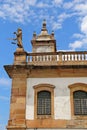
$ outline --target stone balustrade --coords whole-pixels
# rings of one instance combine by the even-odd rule
[[[76,52],[72,51],[66,52],[64,52],[60,51],[62,52],[55,52],[41,53],[27,53],[27,64],[40,65],[86,65],[87,63],[87,52],[85,51],[81,52],[83,51]]]

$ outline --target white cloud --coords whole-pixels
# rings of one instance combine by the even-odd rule
[[[64,12],[65,13],[63,13],[58,16],[58,20],[59,22],[63,22],[66,18],[68,18],[72,16],[72,14],[68,14]]]
[[[75,51],[77,49],[83,49],[81,48],[86,49],[87,49],[87,36],[84,34],[85,35],[81,34],[83,35],[79,34],[74,34],[73,37],[76,37],[77,40],[73,41],[75,42],[69,43],[69,47],[70,49]]]
[[[10,86],[11,84],[11,83],[10,79],[4,78],[0,78],[0,86]]]
[[[9,101],[9,98],[5,96],[0,96],[0,100]]]
[[[53,4],[56,6],[60,6],[63,2],[63,0],[53,0]]]
[[[39,19],[39,12],[42,12],[43,18],[44,20],[44,16],[47,15],[48,15],[48,17],[51,15],[55,16],[53,15],[55,15],[54,12],[54,5],[57,6],[55,5],[60,6],[58,5],[62,4],[63,0],[53,0],[53,2],[51,1],[47,1],[49,2],[45,1],[43,2],[35,0],[18,0],[20,1],[15,0],[15,1],[10,0],[6,0],[1,3],[3,4],[0,4],[0,17],[4,19],[9,19],[9,20],[21,23],[24,23],[28,21],[28,19],[31,19],[32,21],[36,19]],[[48,13],[51,11],[52,14]],[[56,10],[57,12],[59,11],[57,10]],[[50,10],[48,9],[51,8]]]
[[[25,5],[29,5],[34,6],[36,4],[37,0],[25,0],[24,3]],[[23,1],[22,0],[22,2],[23,2]]]
[[[80,48],[82,47],[83,43],[82,41],[76,41],[74,42],[69,44],[69,47],[72,48],[70,49],[74,51],[75,49]]]
[[[73,43],[69,43],[69,48],[73,49],[72,50],[84,48],[87,48],[87,40],[86,42],[87,38],[87,1],[81,0],[74,0],[71,2],[65,2],[64,4],[64,8],[68,10],[70,15],[71,13],[73,17],[74,16],[78,16],[76,17],[77,23],[77,25],[79,29],[80,33],[79,34],[75,33],[73,34],[72,38],[76,39],[75,40]]]
[[[73,2],[65,2],[63,6],[65,9],[69,9],[72,8],[73,4]]]
[[[83,18],[81,24],[81,31],[85,34],[87,35],[87,15],[84,17]]]
[[[5,16],[4,12],[0,11],[0,18],[1,16],[4,20],[5,18]]]
[[[81,15],[86,15],[87,13],[87,2],[85,3],[80,3],[82,4],[78,3],[74,5],[74,10],[77,11],[78,14]]]
[[[72,14],[68,13],[70,14],[64,13],[64,11],[62,11],[62,17],[61,14],[59,12],[58,8],[55,9],[56,14],[54,12],[54,6],[59,7],[59,8],[63,9],[63,7],[70,11],[70,10],[74,12],[73,13],[77,12],[78,15],[80,11],[81,12],[85,13],[84,12],[86,13],[87,11],[87,4],[83,3],[80,3],[84,1],[80,0],[74,0],[71,2],[67,2],[64,0],[56,0],[50,1],[46,2],[48,1],[41,2],[43,1],[31,0],[18,0],[20,1],[16,0],[14,1],[10,0],[6,0],[1,3],[3,4],[0,4],[0,17],[4,19],[9,19],[9,20],[17,22],[22,23],[26,22],[30,20],[31,21],[32,19],[32,21],[36,19],[41,19],[37,16],[39,16],[39,12],[42,12],[43,19],[44,19],[44,15],[48,15],[49,19],[51,15],[55,17],[55,20],[52,22],[56,21],[56,17],[57,16],[59,15],[60,22],[64,21],[65,19],[72,15]],[[60,7],[60,5],[64,5],[62,6]],[[49,11],[49,7],[51,8]],[[49,13],[51,10],[51,14]],[[39,9],[40,7],[40,10],[38,10]],[[59,20],[57,20],[58,21],[59,23]],[[44,9],[45,7],[45,11]],[[62,20],[63,18],[64,20]],[[69,9],[70,8],[72,9]],[[37,11],[36,10],[37,8]]]
[[[47,4],[42,2],[40,2],[36,5],[36,7],[41,8],[49,7],[48,8],[51,6]]]
[[[72,37],[74,38],[78,38],[80,39],[84,38],[84,35],[79,33],[75,33],[75,35],[74,33]]]
[[[23,23],[27,21],[28,17],[32,11],[31,9],[30,11],[30,6],[34,6],[36,2],[36,0],[31,0],[33,1],[27,0],[23,1],[23,0],[16,1],[18,0],[14,1],[8,0],[4,2],[2,2],[4,3],[0,5],[0,17],[6,19],[10,19],[11,21],[20,22],[18,23]]]
[[[54,22],[53,22],[52,26],[52,30],[60,29],[62,26],[60,23]]]
[[[6,127],[5,125],[7,124],[0,124],[0,130],[6,130],[5,126]]]
[[[52,20],[52,29],[55,30],[63,28],[62,27],[62,25],[65,20],[66,19],[72,16],[72,14],[68,14],[64,12],[64,13],[59,14],[56,18],[56,20]]]

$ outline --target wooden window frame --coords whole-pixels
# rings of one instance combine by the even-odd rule
[[[40,85],[36,85],[32,88],[34,88],[34,117],[35,119],[48,118],[53,118],[54,116],[54,88],[56,87],[50,84],[38,84]],[[37,112],[37,96],[38,92],[40,92],[41,91],[49,91],[51,94],[51,115],[38,115]]]
[[[86,115],[87,117],[87,92],[80,90],[79,91],[75,91],[73,94],[74,100],[74,114],[77,115],[84,115],[85,116]]]
[[[75,115],[74,112],[74,99],[73,94],[75,91],[79,91],[80,90],[86,92],[87,92],[87,84],[83,83],[76,83],[74,84],[68,86],[68,87],[70,90],[70,97],[71,111],[71,115],[72,119],[87,119],[87,115]]]

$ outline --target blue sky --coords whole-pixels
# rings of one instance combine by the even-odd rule
[[[22,28],[23,38],[23,44],[25,51],[30,52],[32,51],[31,41],[33,32],[36,31],[37,34],[39,34],[41,30],[42,24],[43,19],[46,19],[48,32],[50,33],[54,31],[57,44],[57,49],[58,51],[62,50],[69,51],[86,51],[87,49],[87,0],[0,0],[0,107],[0,130],[5,130],[9,116],[9,106],[10,100],[11,82],[3,67],[5,65],[13,64],[14,55],[13,54],[16,50],[17,46],[12,44],[9,38],[15,38],[15,36],[12,32],[17,31],[17,28]]]

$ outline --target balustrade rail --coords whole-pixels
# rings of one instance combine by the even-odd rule
[[[82,52],[82,51],[79,52],[50,52],[46,53],[48,52],[44,53],[27,53],[27,64],[31,64],[44,65],[72,65],[70,64],[74,65],[78,65],[76,64],[83,65],[87,64],[87,52],[85,51]]]

